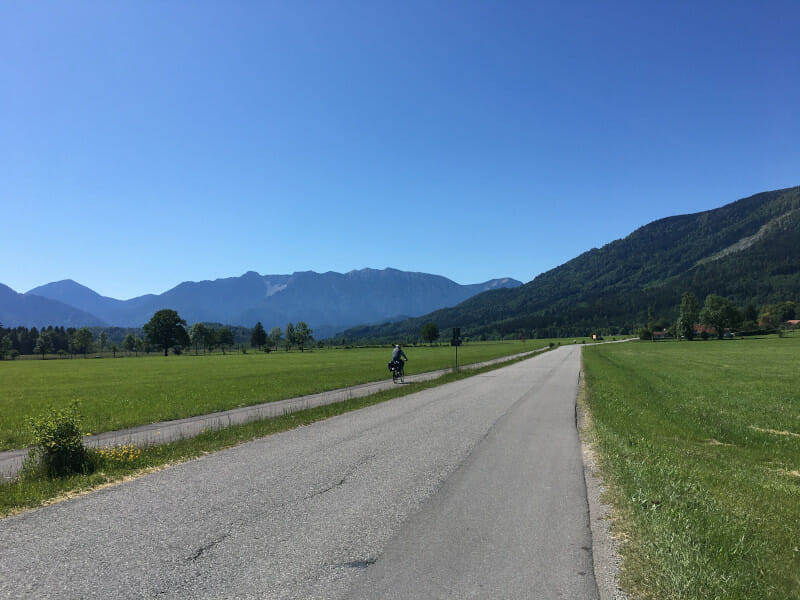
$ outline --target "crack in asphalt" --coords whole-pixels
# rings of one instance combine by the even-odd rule
[[[342,477],[336,482],[323,489],[281,505],[278,509],[308,501],[327,493],[344,485],[351,476],[360,468],[377,456],[377,452],[364,457],[348,469]],[[230,523],[226,529],[226,532],[199,547],[190,555],[186,557],[185,562],[190,563],[199,560],[205,553],[221,543],[231,536],[233,531],[245,524],[244,520],[239,519]],[[271,507],[267,510],[263,510],[258,513],[259,516],[267,514],[273,511],[275,507]],[[375,560],[367,561],[355,561],[365,563],[364,569],[369,564],[373,564]]]
[[[345,484],[348,479],[360,468],[376,457],[378,453],[374,453],[364,457],[349,469],[344,474],[339,481],[318,492],[312,494],[302,499],[303,500],[309,500],[329,492]]]
[[[368,558],[364,560],[357,560],[341,563],[337,566],[341,567],[359,569],[366,569],[377,562],[378,558]]]
[[[186,558],[186,562],[192,562],[196,561],[207,551],[213,548],[227,539],[231,535],[230,531],[221,535],[215,539],[198,548],[193,554]],[[233,525],[229,528],[229,529],[233,529]]]

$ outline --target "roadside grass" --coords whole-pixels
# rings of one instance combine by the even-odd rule
[[[638,343],[586,347],[583,357],[592,432],[609,489],[608,500],[615,509],[623,559],[621,587],[644,599],[711,599],[800,598],[800,352],[800,338],[731,341]]]
[[[173,465],[188,461],[205,454],[218,451],[279,432],[285,431],[410,394],[513,364],[525,358],[481,368],[457,371],[433,380],[411,383],[367,396],[296,412],[282,416],[203,432],[197,436],[162,445],[138,447],[126,446],[101,449],[90,449],[97,467],[94,473],[50,479],[22,477],[7,481],[0,481],[0,518],[72,497],[76,495],[121,482]]]
[[[331,390],[386,379],[390,348],[384,347],[262,353],[253,351],[247,354],[159,356],[96,360],[0,361],[0,450],[25,448],[32,440],[24,419],[49,409],[65,407],[74,400],[79,400],[85,432],[94,434],[162,421],[178,419]],[[551,340],[530,340],[526,342],[473,342],[459,348],[459,364],[475,363],[547,346]],[[405,373],[412,374],[453,367],[455,350],[448,346],[417,346],[405,349],[409,359]]]

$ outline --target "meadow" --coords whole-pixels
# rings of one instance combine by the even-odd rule
[[[622,586],[640,598],[709,599],[800,598],[800,354],[800,338],[767,338],[730,341],[635,343],[586,347],[583,355],[586,386],[586,402],[591,418],[590,434],[596,444],[622,544],[623,563]]]
[[[25,420],[48,409],[65,407],[73,400],[78,400],[85,432],[93,434],[155,422],[176,419],[310,394],[390,378],[387,366],[392,351],[389,347],[378,348],[326,349],[267,353],[252,351],[246,354],[161,356],[155,355],[125,358],[0,361],[0,451],[24,447],[32,441]],[[459,348],[459,365],[475,363],[546,346],[552,340],[530,340],[526,342],[472,342]],[[405,348],[409,361],[406,367],[406,374],[420,373],[454,366],[454,348],[447,346],[418,346]]]

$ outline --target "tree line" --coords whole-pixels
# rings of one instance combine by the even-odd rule
[[[156,312],[149,322],[143,327],[148,341],[167,355],[170,348],[177,353],[182,352],[184,348],[193,346],[197,355],[201,346],[204,353],[210,351],[219,346],[223,352],[234,344],[233,334],[229,328],[223,327],[219,329],[209,327],[202,323],[196,323],[187,330],[187,323],[173,309],[164,309]],[[263,350],[269,351],[281,345],[288,351],[296,345],[302,353],[313,339],[313,331],[303,320],[296,324],[288,323],[285,332],[279,327],[274,327],[268,336],[259,320],[252,330],[250,341],[251,346]]]
[[[54,354],[63,357],[110,351],[113,356],[122,351],[138,355],[155,351],[178,354],[194,349],[195,354],[212,352],[219,348],[224,353],[235,348],[244,348],[248,341],[251,347],[269,352],[277,348],[288,350],[296,347],[303,351],[314,341],[312,329],[303,321],[287,324],[285,331],[275,326],[268,335],[259,321],[253,328],[204,323],[195,323],[190,327],[173,309],[164,309],[156,312],[147,324],[140,328],[110,328],[109,332],[102,328],[48,326],[40,329],[23,327],[5,328],[0,323],[0,360],[26,355],[41,354],[42,358]]]
[[[700,336],[705,338],[712,334],[721,339],[731,330],[737,330],[741,333],[764,333],[774,331],[781,335],[790,327],[786,324],[798,316],[798,305],[792,301],[785,301],[763,305],[760,311],[751,303],[741,308],[728,298],[714,294],[707,295],[702,309],[693,293],[685,292],[682,296],[677,320],[672,323],[663,320],[657,321],[652,306],[648,311],[648,324],[638,330],[639,338],[652,339],[655,332],[668,332],[674,337],[690,340]]]

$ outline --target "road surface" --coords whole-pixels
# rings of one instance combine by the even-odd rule
[[[588,508],[575,417],[580,347],[564,347],[514,365],[259,440],[84,496],[0,521],[0,598],[342,598],[598,598],[593,572]]]
[[[105,432],[82,438],[85,446],[99,448],[131,444],[141,446],[162,444],[195,436],[206,430],[280,416],[294,412],[329,404],[371,395],[396,386],[390,378],[379,381],[361,384],[304,396],[265,403],[176,420],[153,423],[122,430]],[[0,479],[10,479],[17,474],[29,452],[28,448],[16,450],[0,452]],[[477,369],[546,351],[547,346],[535,350],[463,366],[460,369]],[[438,378],[453,371],[449,368],[405,376],[405,383],[426,381]]]

